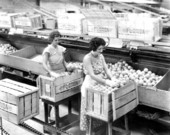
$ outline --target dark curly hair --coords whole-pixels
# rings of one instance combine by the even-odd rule
[[[104,39],[97,37],[95,37],[91,39],[89,43],[90,47],[90,50],[96,51],[98,47],[102,45],[103,46],[105,46],[106,43]]]
[[[53,41],[55,37],[61,37],[61,34],[56,30],[54,31],[52,31],[49,35],[48,39],[51,43]]]

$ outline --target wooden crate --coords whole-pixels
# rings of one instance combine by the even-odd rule
[[[157,41],[161,39],[162,37],[162,23],[161,19],[157,18],[149,18],[143,17],[145,18],[131,19],[133,18],[122,20],[122,19],[118,21],[118,38],[124,39],[135,40],[151,42]]]
[[[41,29],[43,27],[42,24],[42,20],[41,15],[33,15],[29,16],[23,15],[22,16],[18,16],[14,17],[13,23],[14,21],[14,26],[15,28],[30,29]]]
[[[114,90],[114,89],[108,92],[105,92],[105,90],[101,91],[93,89],[87,89],[86,95],[87,99],[86,103],[87,115],[91,116],[98,119],[105,121],[115,120],[127,113],[133,109],[138,105],[138,95],[136,87],[136,84],[133,82],[128,82],[124,87],[117,89]]]
[[[0,28],[13,28],[14,26],[13,22],[13,18],[19,15],[19,13],[0,13],[0,19],[1,17],[0,22]]]
[[[57,21],[58,31],[63,34],[82,34],[83,30],[82,25],[82,23],[84,16],[81,14],[76,13],[74,14],[65,13],[58,17]]]
[[[26,120],[39,114],[39,97],[38,88],[26,84],[11,80],[12,79],[4,79],[0,81],[0,113],[2,117],[3,118],[13,123],[18,124],[23,122]]]
[[[51,101],[56,102],[79,92],[80,92],[80,87],[83,81],[83,75],[82,71],[78,72],[77,70],[76,72],[74,72],[69,75],[61,76],[57,78],[49,77],[41,75],[38,77],[37,82],[40,92],[40,98],[46,99]]]
[[[169,81],[170,77],[169,69],[165,68],[158,67],[149,65],[135,64],[133,64],[132,67],[137,70],[143,70],[144,68],[148,68],[149,70],[157,75],[160,75],[164,77],[154,86],[152,87],[138,85],[138,86],[139,104],[141,104],[152,107],[163,110],[170,112],[170,104],[169,106],[170,98],[170,93],[169,91],[170,85],[168,81]]]
[[[95,18],[86,18],[88,19],[84,19],[83,22],[83,34],[87,34],[91,36],[107,37],[113,38],[117,38],[117,21],[115,19],[111,18],[112,19]]]
[[[168,71],[164,76],[162,80],[157,84],[156,83],[155,89],[147,88],[140,87],[139,92],[139,99],[142,104],[156,108],[162,110],[169,112],[170,112],[170,85],[169,81],[170,77],[170,72]]]
[[[34,74],[41,75],[47,75],[47,73],[43,67],[42,62],[42,53],[44,48],[42,47],[26,46],[28,47],[24,47],[15,52],[10,55],[8,55],[0,54],[0,64],[5,65],[11,67],[13,67],[17,69],[21,69],[23,71],[30,72]]]

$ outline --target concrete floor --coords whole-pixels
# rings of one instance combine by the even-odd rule
[[[170,124],[169,126],[161,123],[159,122],[147,120],[138,116],[134,114],[130,114],[129,121],[129,127],[131,131],[131,135],[170,135]],[[9,122],[3,119],[2,121],[3,123],[3,128],[11,135],[35,135],[35,133],[31,132],[28,130],[22,127]],[[25,122],[26,123],[34,128],[40,132],[43,133],[43,126],[40,124],[30,119]],[[82,135],[84,134],[80,133],[79,126],[78,124],[76,125],[68,130],[66,130],[74,135]],[[42,102],[40,100],[40,113],[36,118],[43,120],[44,120],[44,111]],[[60,108],[60,115],[63,116],[67,114],[67,108],[65,105],[61,105]],[[102,131],[101,135],[105,135],[105,130],[104,128],[100,131]],[[114,132],[112,133],[115,135],[121,135],[120,133]],[[76,115],[77,111],[73,109],[72,111],[73,111]],[[120,123],[122,122],[120,118]],[[52,113],[51,113],[52,115],[54,114]],[[5,135],[7,134],[2,134]],[[49,134],[44,134],[47,135]]]

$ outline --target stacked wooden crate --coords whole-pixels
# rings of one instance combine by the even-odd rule
[[[138,104],[138,95],[136,85],[134,82],[128,82],[126,85],[120,88],[106,88],[106,86],[99,85],[101,86],[97,87],[93,87],[89,89],[87,89],[86,95],[87,99],[86,103],[87,115],[91,116],[93,117],[107,122],[113,119],[114,120],[118,119],[119,118],[135,108]]]
[[[23,16],[18,16],[14,17],[13,21],[14,25],[14,28],[30,29],[35,29],[33,30],[40,29],[43,27],[42,24],[42,20],[41,15],[21,15]]]
[[[50,100],[51,101],[56,102],[63,99],[73,95],[80,92],[80,87],[83,81],[83,75],[82,71],[76,71],[70,74],[66,73],[65,73],[57,78],[40,75],[37,80],[37,83],[39,87],[40,91],[40,97],[44,99]]]
[[[18,124],[23,122],[26,120],[39,114],[39,97],[38,88],[26,84],[11,80],[12,79],[4,79],[0,81],[0,113],[2,117],[3,118],[13,123]]]

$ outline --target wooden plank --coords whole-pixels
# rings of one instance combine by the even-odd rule
[[[85,97],[88,97],[88,100],[86,100],[87,104],[86,103],[87,109],[90,113],[91,112],[93,111],[93,93],[91,91],[87,90],[87,96]]]
[[[100,115],[100,105],[101,107],[100,100],[100,94],[96,93],[94,93],[94,114],[99,115]]]
[[[31,102],[32,99],[30,95],[28,96],[27,96],[24,98],[25,106],[24,110],[30,110],[32,105]]]
[[[55,90],[56,94],[70,89],[82,84],[83,80],[82,78],[80,79],[76,79],[76,80],[65,83],[64,83],[60,85],[55,87]]]
[[[5,92],[0,91],[0,99],[3,101],[7,102],[8,100],[8,96],[6,95],[9,95]]]
[[[11,114],[4,110],[1,110],[0,108],[0,113],[3,119],[7,120],[8,121],[12,122],[16,124],[18,124],[18,120],[16,115],[11,113]]]
[[[112,119],[115,120],[126,114],[132,110],[137,106],[137,102],[136,99],[131,102],[122,107],[117,109],[116,112],[116,117]]]
[[[5,87],[10,88],[14,90],[18,91],[22,93],[26,93],[31,91],[27,89],[26,89],[23,87],[18,86],[14,84],[9,83],[2,81],[0,81],[0,85]]]
[[[119,98],[121,96],[125,95],[126,93],[130,93],[129,92],[134,90],[135,88],[136,90],[136,86],[134,82],[131,82],[127,83],[124,87],[118,88],[120,89],[115,90],[115,99]]]
[[[0,101],[0,109],[10,113],[17,114],[18,112],[18,107],[16,105],[10,104],[1,100]]]
[[[26,88],[31,91],[35,91],[37,89],[38,91],[38,88],[34,86],[29,85],[24,83],[21,83],[17,81],[15,81],[11,79],[6,78],[4,79],[3,80],[3,81],[13,84],[18,85],[22,87]]]
[[[112,104],[113,114],[113,118],[116,118],[116,105],[115,94],[116,93],[112,92]]]
[[[5,111],[0,109],[0,113],[2,118],[6,120],[8,120],[8,113]]]
[[[62,93],[56,94],[55,98],[55,102],[60,101],[67,98],[72,96],[78,93],[80,93],[80,86],[76,86],[78,87],[75,87]]]
[[[18,118],[16,114],[10,113],[8,113],[8,121],[13,122],[11,123],[19,124]]]
[[[19,105],[18,103],[19,109],[19,118],[21,118],[21,119],[25,116],[24,113],[25,104],[24,103],[24,98],[19,98]]]
[[[1,85],[0,86],[0,91],[2,91],[10,94],[16,96],[18,96],[22,94],[20,91],[17,91],[13,89],[6,87],[5,87]]]
[[[154,91],[154,90],[142,87],[139,87],[138,89],[139,101],[140,103],[145,104],[149,106],[150,106],[163,110],[170,112],[170,91],[160,90],[158,90]]]
[[[116,103],[115,102],[116,107],[116,109],[121,107],[122,106],[135,99],[136,97],[136,90],[133,91],[125,95],[120,97],[121,98],[116,99],[116,102],[115,100]]]
[[[30,114],[31,116],[31,109],[27,109],[29,110],[25,110],[25,117],[29,116]]]

